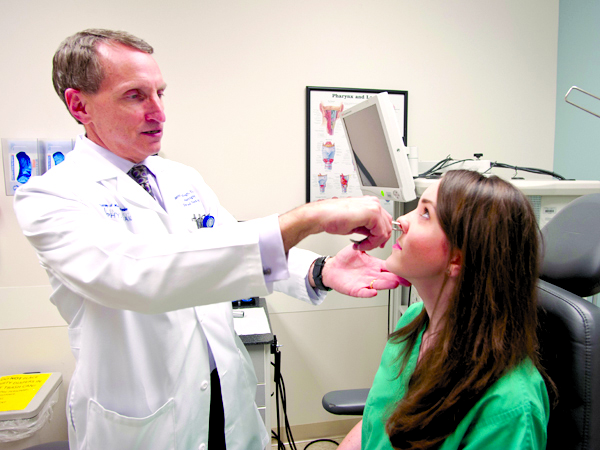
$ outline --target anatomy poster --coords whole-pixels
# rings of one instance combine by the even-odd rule
[[[385,90],[350,89],[318,87],[307,87],[307,202],[333,198],[355,197],[362,196],[347,140],[340,119],[340,114],[345,110]],[[393,91],[387,90],[395,110],[406,143],[407,125],[407,101],[408,93],[404,91]],[[393,209],[393,205],[385,205],[387,210]]]

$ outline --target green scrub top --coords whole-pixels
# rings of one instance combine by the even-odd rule
[[[490,387],[459,424],[455,431],[441,444],[440,450],[462,449],[467,450],[497,449],[510,450],[545,449],[549,416],[549,402],[547,390],[543,378],[530,360],[526,359],[519,365],[504,375]],[[422,329],[404,370],[398,377],[401,360],[396,359],[405,344],[388,342],[384,350],[379,368],[365,406],[362,428],[361,448],[367,450],[393,450],[385,430],[385,424],[400,399],[405,395],[408,382],[416,367],[423,331]],[[397,329],[406,325],[416,318],[423,308],[423,303],[416,303],[410,307],[398,322]]]

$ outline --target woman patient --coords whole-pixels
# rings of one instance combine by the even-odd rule
[[[527,198],[511,184],[493,176],[488,178],[471,171],[450,171],[438,182],[427,189],[420,199],[417,209],[399,218],[402,233],[386,262],[388,270],[410,281],[423,301],[410,306],[398,323],[386,346],[364,410],[363,420],[347,435],[339,448],[344,450],[353,449],[545,449],[546,429],[549,417],[549,401],[544,372],[538,360],[536,331],[537,321],[535,287],[538,274],[538,229],[536,219]]]

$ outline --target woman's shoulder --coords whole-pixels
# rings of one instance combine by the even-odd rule
[[[491,386],[460,423],[455,431],[445,442],[441,449],[473,448],[542,449],[546,447],[546,429],[549,417],[549,404],[547,392],[543,378],[532,362],[528,359],[506,373]]]
[[[546,390],[544,380],[539,371],[533,363],[530,358],[525,358],[523,361],[508,371],[495,383],[491,386],[489,390],[491,394],[513,392],[513,397],[515,393],[526,392],[533,394],[537,394],[541,389]],[[514,392],[516,388],[517,392]]]
[[[543,420],[547,420],[549,413],[549,402],[547,390],[543,377],[530,359],[526,358],[518,365],[506,373],[489,388],[476,406],[484,418],[495,421],[500,417],[508,418],[512,416],[527,415],[534,415]]]

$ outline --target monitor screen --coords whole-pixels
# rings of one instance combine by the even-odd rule
[[[365,186],[399,187],[393,164],[388,149],[382,125],[379,116],[376,105],[372,105],[349,116],[345,119],[350,146],[353,153],[357,171],[361,179],[361,184]]]
[[[341,117],[362,192],[367,195],[375,195],[383,199],[404,202],[410,201],[416,198],[414,182],[408,161],[407,152],[393,106],[386,92],[382,92],[342,112]]]

